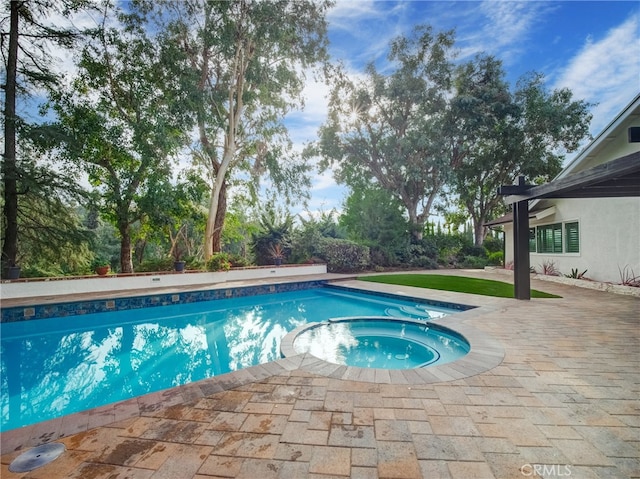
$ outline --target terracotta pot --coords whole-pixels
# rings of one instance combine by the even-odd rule
[[[95,271],[99,276],[103,276],[107,275],[110,269],[110,266],[106,265],[108,266],[102,266],[96,267]]]

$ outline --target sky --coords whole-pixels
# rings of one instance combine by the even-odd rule
[[[511,85],[528,72],[535,71],[544,75],[549,90],[566,87],[572,90],[574,97],[592,104],[591,134],[595,136],[640,92],[640,1],[405,1],[339,0],[328,14],[329,52],[333,60],[343,62],[354,75],[360,74],[368,63],[374,62],[380,71],[385,69],[388,43],[395,37],[408,34],[416,24],[430,24],[435,31],[455,29],[458,61],[467,61],[482,51],[501,60]],[[317,138],[317,130],[326,118],[328,88],[310,81],[306,89],[306,109],[289,116],[287,121],[292,139],[298,147]],[[341,210],[348,189],[335,183],[331,171],[314,174],[309,211]],[[567,161],[575,155],[569,154]]]

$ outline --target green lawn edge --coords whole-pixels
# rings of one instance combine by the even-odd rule
[[[358,280],[389,284],[409,286],[432,289],[488,296],[508,298],[514,298],[514,287],[512,284],[499,281],[474,278],[463,276],[456,276],[432,274],[390,274],[388,275],[364,276],[357,277]],[[531,290],[531,298],[562,298],[560,296],[535,290]]]

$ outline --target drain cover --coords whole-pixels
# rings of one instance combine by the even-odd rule
[[[65,450],[65,446],[60,443],[48,443],[31,449],[17,457],[9,466],[9,470],[12,472],[27,472],[43,466],[57,459]]]

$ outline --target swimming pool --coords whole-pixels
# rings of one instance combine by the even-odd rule
[[[22,321],[1,324],[0,390],[3,431],[115,402],[278,359],[280,342],[287,333],[306,323],[323,321],[336,316],[376,316],[405,313],[409,315],[417,310],[429,310],[415,300],[403,300],[327,287],[306,290],[113,312],[88,314],[68,318]],[[446,308],[433,307],[433,316],[447,313]]]

